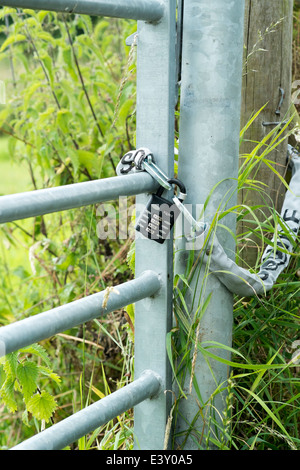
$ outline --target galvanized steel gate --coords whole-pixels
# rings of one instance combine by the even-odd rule
[[[162,392],[171,389],[171,377],[167,359],[165,342],[167,332],[170,328],[172,301],[172,239],[168,240],[163,246],[148,246],[149,240],[136,239],[136,279],[118,286],[118,296],[111,291],[106,308],[101,308],[104,292],[71,303],[4,327],[0,328],[0,353],[4,355],[90,320],[127,305],[136,302],[135,381],[129,385],[19,445],[14,449],[60,449],[135,405],[135,424],[136,448],[162,448],[170,397]],[[174,110],[176,99],[176,1],[140,0],[126,2],[122,0],[88,1],[52,0],[45,2],[36,0],[4,1],[0,5],[134,19],[138,20],[137,111],[137,146],[148,146],[157,157],[161,168],[172,175],[174,140]],[[150,175],[142,173],[77,184],[2,197],[0,201],[0,223],[12,221],[115,199],[121,196],[140,195],[138,203],[143,204],[148,193],[156,189],[157,183]],[[155,400],[145,400],[156,395]]]
[[[105,291],[0,328],[0,354],[4,355],[124,306],[136,301],[135,328],[135,381],[129,385],[20,444],[13,449],[61,449],[129,408],[134,406],[136,449],[163,449],[166,425],[172,398],[172,377],[166,349],[166,335],[170,330],[172,322],[173,262],[173,242],[171,238],[161,245],[141,237],[136,238],[136,279],[118,286],[118,295],[111,291],[106,307],[102,308]],[[63,12],[136,19],[138,23],[137,78],[137,147],[147,147],[151,149],[161,169],[171,177],[174,172],[174,111],[178,96],[177,84],[180,61],[182,18],[182,1],[170,0],[47,0],[8,0],[0,1],[0,5],[23,8],[44,9]],[[143,172],[129,175],[20,194],[0,197],[0,224],[12,221],[107,201],[123,196],[136,195],[138,205],[144,206],[149,197],[148,193],[157,189],[157,182],[148,174]],[[217,7],[224,6],[223,0],[217,0]],[[196,78],[195,89],[199,86],[200,79]],[[239,129],[235,129],[236,135],[237,142]],[[239,71],[239,61],[236,66]]]

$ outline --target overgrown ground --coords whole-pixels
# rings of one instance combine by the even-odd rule
[[[114,169],[121,156],[135,144],[135,81],[134,54],[125,44],[125,38],[135,31],[135,22],[102,19],[98,21],[79,16],[68,18],[52,13],[26,11],[26,15],[7,9],[1,11],[2,46],[0,56],[7,78],[7,105],[0,108],[0,126],[4,132],[0,142],[1,194],[61,185],[114,175]],[[299,449],[299,369],[288,365],[298,348],[300,282],[297,250],[289,267],[267,298],[235,299],[234,312],[233,363],[222,433],[215,436],[213,420],[211,435],[202,437],[201,447],[207,447],[209,440],[222,449]],[[103,321],[96,320],[40,343],[43,348],[23,351],[6,359],[0,368],[1,403],[0,444],[2,449],[9,448],[43,428],[66,417],[130,381],[134,370],[132,309],[116,311]],[[98,240],[96,206],[3,225],[0,229],[0,325],[5,324],[74,300],[127,280],[133,276],[130,267],[130,242],[119,240]],[[132,445],[132,412],[130,411],[73,444],[71,449],[130,449]],[[245,174],[241,173],[239,184],[243,184]],[[256,161],[253,154],[248,162]],[[247,216],[241,209],[240,216]]]

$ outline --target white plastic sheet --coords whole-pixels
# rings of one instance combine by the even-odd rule
[[[252,273],[245,269],[239,266],[227,256],[216,236],[212,235],[204,256],[204,260],[208,263],[209,269],[231,292],[240,296],[245,296],[264,295],[273,287],[278,277],[284,269],[288,266],[293,248],[293,240],[296,240],[300,224],[300,155],[294,148],[289,145],[288,150],[289,163],[292,169],[292,175],[288,190],[287,190],[281,211],[282,225],[278,224],[276,247],[268,245],[263,254],[261,267],[258,273]],[[210,229],[207,227],[206,232]],[[273,244],[275,240],[272,239]]]

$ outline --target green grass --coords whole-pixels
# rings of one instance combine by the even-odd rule
[[[119,36],[123,38],[135,31],[127,27],[119,34],[120,22],[101,21],[94,27],[86,16],[83,23],[78,16],[67,27],[72,31],[79,26],[86,33],[74,38],[75,54],[84,49],[81,73],[106,139],[97,139],[97,126],[81,101],[83,94],[76,68],[70,56],[64,23],[51,16],[55,29],[51,43],[44,41],[43,20],[48,29],[51,25],[41,12],[33,15],[36,20],[31,22],[25,32],[30,35],[40,54],[40,61],[29,56],[28,64],[21,44],[15,43],[13,49],[19,86],[25,100],[20,100],[20,94],[7,94],[11,115],[19,117],[8,122],[17,138],[18,159],[7,136],[0,137],[0,195],[32,190],[29,168],[25,158],[29,158],[36,178],[43,172],[43,183],[58,186],[85,179],[84,164],[91,172],[92,177],[98,177],[91,164],[93,154],[103,155],[102,177],[112,176],[109,155],[125,154],[124,133],[129,99],[134,96],[134,82],[127,81],[120,103],[118,96],[121,80]],[[300,282],[296,274],[300,267],[296,252],[289,267],[266,298],[235,299],[232,358],[226,362],[232,373],[228,386],[224,412],[218,420],[213,405],[213,399],[222,391],[222,385],[213,393],[209,402],[209,432],[199,437],[199,447],[207,448],[212,442],[218,449],[259,450],[279,450],[300,449],[299,406],[299,369],[289,366],[298,336],[300,319],[299,312]],[[132,274],[127,266],[126,253],[113,239],[100,243],[96,236],[97,221],[93,207],[44,216],[45,230],[41,230],[40,220],[34,218],[0,226],[0,325],[5,324],[78,299],[111,285],[118,285]],[[57,422],[128,383],[133,378],[134,366],[132,331],[121,310],[107,317],[67,331],[67,338],[60,335],[42,342],[50,356],[53,370],[62,377],[60,390],[42,376],[40,381],[57,400],[59,407],[53,418]],[[189,323],[189,313],[181,309],[185,301],[181,290],[177,309],[178,325],[168,337],[168,352],[179,383],[182,370],[192,370],[192,360],[196,345],[205,362],[211,360],[211,352],[196,334],[206,303],[195,317],[193,324]],[[132,412],[129,411],[73,444],[70,449],[132,449]],[[8,448],[36,433],[43,425],[29,416],[29,427],[22,420],[24,404],[20,390],[12,390],[18,397],[19,410],[10,414],[0,399],[0,449]],[[250,178],[251,171],[263,163],[269,165],[268,154],[283,136],[273,130],[242,162],[238,188],[256,189]],[[58,87],[49,85],[58,65],[63,78],[59,98],[70,114],[50,112],[55,103],[52,98]],[[61,53],[61,62],[40,62],[49,57],[48,46],[56,42]],[[70,129],[75,132],[81,148],[87,149],[80,162],[69,134]],[[265,237],[265,232],[273,232],[272,222],[252,227]],[[36,73],[26,74],[19,72],[20,63]],[[50,82],[44,77],[42,64],[48,67]],[[34,88],[39,80],[45,81],[41,92]],[[241,207],[238,216],[247,218],[247,211]],[[21,138],[35,146],[21,147]],[[90,40],[91,35],[98,41],[96,50]],[[241,138],[254,120],[255,115],[242,132]],[[175,425],[177,411],[174,407],[172,418]],[[117,115],[119,119],[113,129],[112,122]],[[129,135],[134,135],[134,121],[130,121],[133,129]],[[65,40],[57,36],[58,29]],[[18,15],[16,23],[24,20]],[[75,120],[66,119],[71,114]],[[205,406],[199,407],[202,414]]]

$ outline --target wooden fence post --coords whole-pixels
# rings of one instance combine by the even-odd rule
[[[258,143],[276,126],[268,123],[283,121],[289,117],[289,110],[291,102],[291,85],[293,0],[246,0],[245,6],[244,53],[244,62],[241,115],[241,126],[243,127],[255,113],[265,105],[264,108],[245,134],[245,140],[242,144],[240,150],[241,155],[250,153]],[[251,176],[261,183],[261,191],[250,190],[246,187],[239,193],[239,202],[251,206],[263,204],[264,208],[255,210],[255,214],[261,222],[271,214],[267,206],[274,204],[276,210],[280,212],[285,190],[284,186],[272,170],[262,163]],[[262,243],[256,236],[245,236],[240,253],[242,263],[246,267],[254,267],[256,262],[260,257],[260,252],[263,248]],[[269,159],[275,162],[275,169],[283,176],[286,170],[287,139],[268,155]],[[239,235],[255,228],[253,224],[245,220],[240,222],[238,229]],[[248,215],[245,219],[252,219]]]

